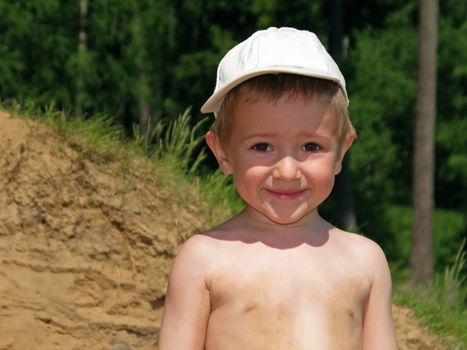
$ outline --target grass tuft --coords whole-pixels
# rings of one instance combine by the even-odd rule
[[[461,307],[465,307],[466,297],[466,288],[464,284],[466,277],[463,273],[465,264],[465,247],[466,239],[464,238],[459,248],[453,265],[446,267],[444,274],[435,279],[434,290],[436,297],[443,305],[446,310],[452,310]]]
[[[209,216],[211,225],[214,226],[219,224],[241,211],[244,207],[244,203],[238,194],[235,187],[231,176],[227,176],[218,170],[215,172],[210,174],[206,174],[200,177],[199,186],[200,184],[200,190],[203,200],[208,203]]]
[[[84,146],[88,154],[94,152],[100,155],[113,155],[119,152],[124,142],[122,129],[110,117],[103,115],[95,115],[86,119],[80,116],[71,116],[65,111],[56,109],[53,103],[44,107],[40,107],[30,101],[22,105],[13,102],[7,110],[19,117],[26,117],[41,122],[50,126],[71,142],[77,141]]]
[[[167,164],[172,171],[187,175],[190,181],[197,186],[201,197],[207,205],[208,211],[208,222],[213,226],[219,224],[240,211],[245,206],[237,193],[231,177],[223,174],[219,171],[212,173],[204,173],[200,175],[200,165],[206,157],[205,151],[202,145],[204,138],[200,131],[208,119],[204,118],[191,127],[190,108],[183,113],[173,120],[161,120],[151,129],[141,134],[135,125],[134,130],[134,143],[144,150],[146,154],[156,162]]]
[[[185,112],[174,119],[159,121],[154,128],[148,130],[143,134],[140,133],[137,127],[134,127],[135,143],[139,145],[146,150],[146,153],[157,160],[162,160],[169,164],[173,167],[186,173],[192,175],[198,170],[199,166],[206,156],[203,148],[197,153],[201,146],[203,139],[203,135],[199,135],[200,130],[207,120],[207,118],[201,120],[191,127],[191,122],[190,109],[186,109]]]
[[[464,239],[459,248],[454,263],[445,269],[444,273],[437,275],[432,285],[425,289],[407,288],[403,288],[396,292],[394,296],[394,303],[407,306],[412,309],[419,320],[437,333],[450,349],[464,349],[467,345],[467,326],[466,291],[464,270],[465,262],[465,246],[466,240]]]

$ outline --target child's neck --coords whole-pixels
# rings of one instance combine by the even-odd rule
[[[251,228],[274,230],[282,231],[286,232],[287,231],[300,229],[311,230],[323,228],[323,226],[329,227],[329,223],[322,218],[319,214],[317,208],[312,211],[303,217],[298,221],[286,224],[282,224],[274,221],[269,218],[251,207],[247,206],[240,215],[244,216],[245,223],[252,226]]]
[[[239,214],[233,219],[235,226],[239,225],[241,240],[248,243],[261,242],[266,245],[280,249],[287,249],[299,246],[303,244],[311,245],[317,247],[324,245],[329,239],[329,234],[333,226],[319,216],[316,210],[310,213],[298,222],[292,224],[286,225],[275,223],[253,209],[248,207],[244,211]]]

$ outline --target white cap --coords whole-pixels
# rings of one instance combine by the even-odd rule
[[[337,83],[342,90],[348,102],[345,80],[337,65],[313,32],[291,28],[278,28],[272,27],[265,30],[257,31],[247,39],[234,47],[226,54],[218,65],[216,85],[214,92],[201,108],[201,112],[206,113],[218,111],[226,94],[235,87],[241,83],[256,76],[272,73],[286,73],[314,77],[333,81]]]

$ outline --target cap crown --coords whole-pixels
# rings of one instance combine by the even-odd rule
[[[290,28],[278,28],[272,27],[265,30],[257,31],[247,39],[234,47],[226,54],[219,64],[217,72],[216,86],[213,94],[206,102],[200,110],[205,113],[217,112],[226,94],[232,89],[244,81],[259,75],[271,73],[285,73],[302,75],[335,81],[340,87],[347,99],[345,80],[337,65],[314,33],[307,31]]]

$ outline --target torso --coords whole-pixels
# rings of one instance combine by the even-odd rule
[[[214,253],[212,257],[212,264],[206,280],[211,302],[211,311],[206,336],[205,350],[273,349],[302,350],[360,349],[364,308],[371,286],[371,280],[353,243],[365,238],[333,229],[327,240],[319,245],[308,244],[303,242],[280,248],[260,241],[245,241],[230,232],[217,236],[212,233]]]

